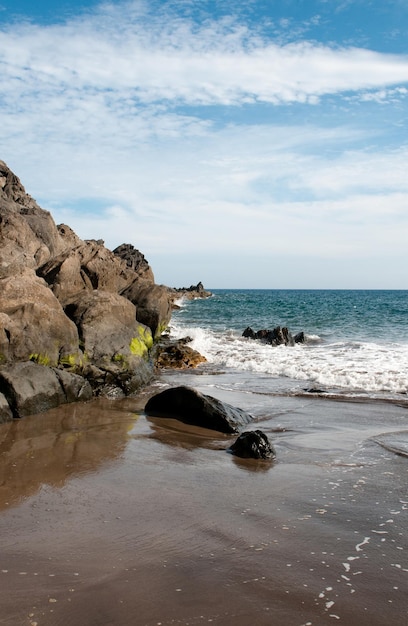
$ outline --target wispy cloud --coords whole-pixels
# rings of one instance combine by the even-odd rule
[[[196,20],[197,3],[164,3],[132,2],[104,4],[94,11],[59,24],[44,26],[27,22],[0,26],[0,157],[10,162],[28,188],[57,219],[73,226],[81,237],[103,237],[111,247],[129,239],[153,261],[165,254],[178,254],[180,240],[187,255],[204,254],[210,240],[213,251],[238,256],[236,244],[244,255],[269,254],[272,244],[276,254],[296,250],[296,254],[334,256],[345,254],[368,255],[373,246],[383,254],[406,251],[402,235],[408,191],[405,173],[408,149],[384,143],[384,127],[361,117],[360,107],[405,104],[408,92],[408,55],[393,55],[366,49],[324,44],[300,38],[287,44],[266,36],[265,23],[258,29],[234,15]],[[290,20],[279,25],[283,32],[291,26]],[[316,116],[313,120],[305,113],[315,110]],[[316,15],[312,24],[318,26],[320,18]]]
[[[187,19],[179,19],[169,23],[140,12],[127,14],[119,7],[108,6],[98,14],[65,24],[46,27],[27,24],[4,30],[0,41],[2,57],[2,92],[6,100],[21,98],[20,107],[31,106],[30,97],[38,96],[41,102],[47,101],[50,109],[58,111],[56,100],[63,90],[69,101],[80,105],[83,97],[106,107],[126,102],[130,112],[133,104],[163,102],[169,103],[238,105],[250,101],[280,103],[313,101],[323,95],[397,85],[408,81],[408,56],[389,55],[358,48],[334,48],[304,41],[281,46],[265,40],[234,21],[212,21],[199,26]]]

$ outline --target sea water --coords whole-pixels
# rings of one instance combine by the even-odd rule
[[[408,391],[408,291],[401,290],[213,290],[213,296],[207,299],[187,300],[183,299],[178,302],[180,308],[174,312],[171,324],[171,336],[176,337],[190,336],[192,340],[190,345],[205,356],[210,367],[223,368],[228,377],[223,380],[232,390],[245,387],[250,391],[270,393],[291,393],[296,394],[313,391],[344,396],[359,396],[386,399],[404,399]],[[243,337],[242,333],[249,325],[254,331],[284,326],[294,335],[302,330],[307,340],[302,344],[275,347]]]

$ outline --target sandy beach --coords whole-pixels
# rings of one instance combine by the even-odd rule
[[[277,458],[274,463],[239,460],[225,451],[235,438],[184,425],[174,420],[148,419],[141,413],[148,397],[160,388],[152,386],[136,399],[93,401],[87,404],[67,406],[0,427],[0,580],[0,624],[32,626],[169,626],[175,624],[314,626],[338,622],[350,626],[404,626],[407,622],[408,565],[406,528],[408,511],[407,406],[377,402],[341,402],[318,397],[258,397],[243,393],[213,392],[221,399],[250,411],[276,448]],[[211,376],[174,374],[160,382],[189,384],[207,392]]]

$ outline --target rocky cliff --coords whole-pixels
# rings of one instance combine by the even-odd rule
[[[116,394],[133,392],[148,381],[154,371],[148,356],[153,344],[169,323],[175,293],[164,286],[155,284],[153,272],[142,254],[130,244],[125,244],[112,251],[108,250],[102,241],[82,240],[66,225],[56,225],[50,213],[42,209],[26,192],[18,177],[0,160],[0,421],[40,411],[65,402],[87,398],[97,393]]]

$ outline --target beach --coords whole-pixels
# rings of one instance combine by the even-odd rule
[[[313,626],[339,622],[350,626],[407,624],[408,561],[407,556],[408,467],[407,406],[402,402],[326,398],[315,394],[296,396],[228,391],[228,373],[204,371],[167,373],[137,397],[118,400],[97,399],[83,404],[71,405],[0,426],[0,528],[1,624],[39,626],[101,625],[142,626],[187,624]],[[147,418],[142,411],[147,398],[169,385],[186,384],[254,414],[254,426],[266,433],[276,449],[275,462],[238,459],[225,451],[235,438],[162,418]]]

